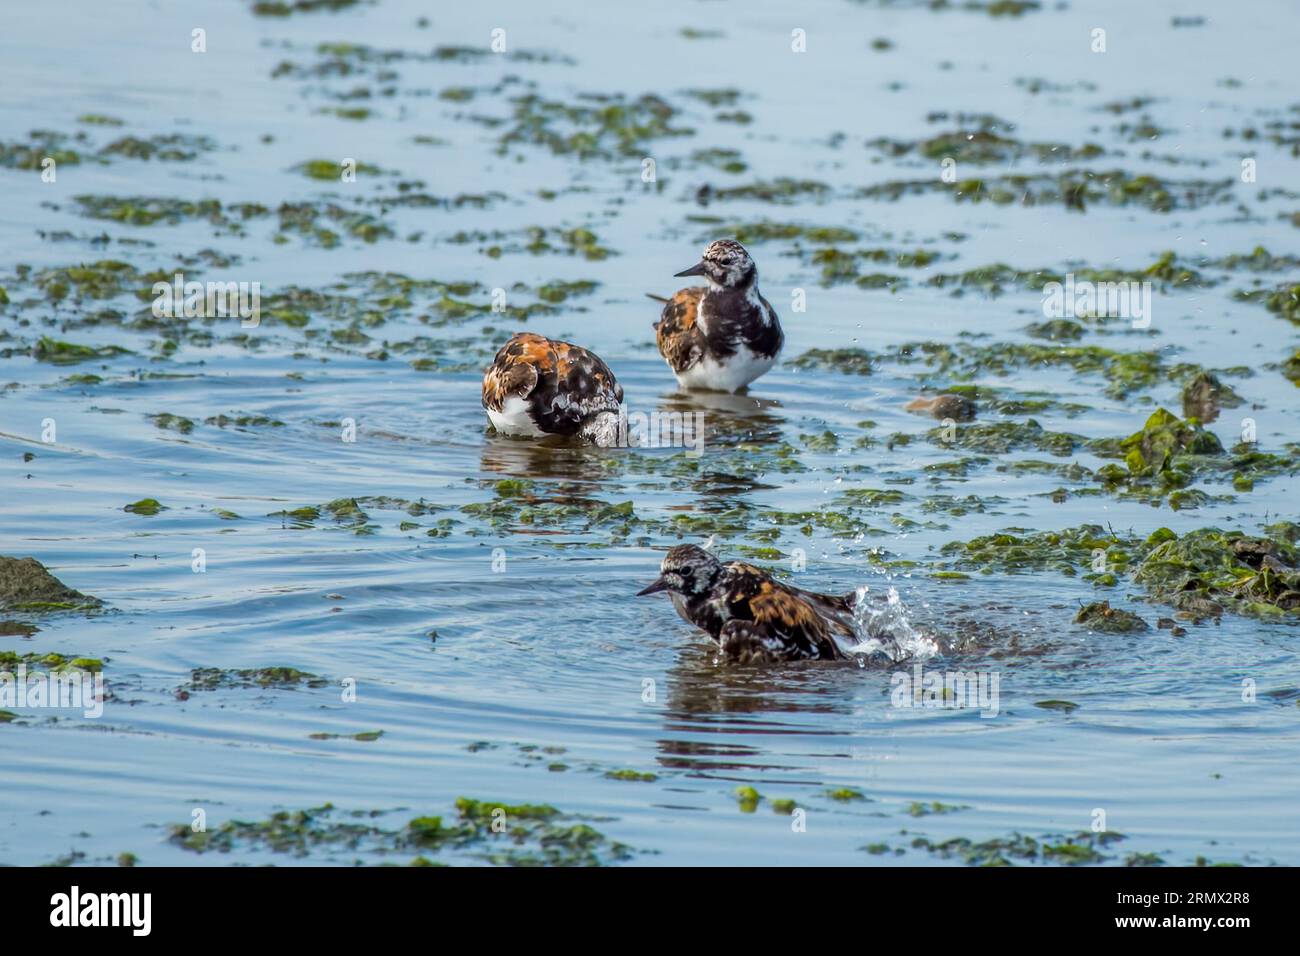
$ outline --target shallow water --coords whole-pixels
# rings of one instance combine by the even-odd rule
[[[199,807],[212,825],[322,804],[408,817],[449,813],[457,796],[553,804],[635,849],[637,863],[960,863],[911,843],[1089,831],[1100,808],[1124,840],[1107,848],[1108,863],[1151,853],[1168,862],[1299,863],[1295,626],[1228,615],[1172,636],[1134,585],[1105,589],[1053,571],[935,578],[940,546],[1009,528],[1056,530],[1089,522],[1139,534],[1295,520],[1296,476],[1197,487],[1226,499],[1179,511],[1109,494],[1050,496],[1088,483],[997,467],[1022,458],[1100,467],[1093,453],[1013,450],[956,474],[928,469],[966,455],[925,437],[938,423],[902,410],[909,398],[950,381],[920,365],[881,360],[867,377],[793,365],[807,350],[858,347],[886,356],[915,341],[1030,342],[1023,328],[1042,319],[1040,287],[954,296],[922,279],[1000,262],[1022,269],[1145,268],[1165,250],[1223,282],[1206,290],[1156,289],[1150,329],[1088,322],[1084,342],[1253,375],[1225,377],[1249,403],[1210,425],[1229,447],[1250,415],[1265,451],[1295,440],[1300,394],[1275,366],[1296,348],[1292,325],[1233,291],[1295,280],[1296,269],[1258,276],[1208,265],[1230,254],[1297,254],[1300,163],[1286,145],[1224,137],[1224,130],[1298,120],[1290,55],[1296,15],[1282,0],[1184,28],[1179,4],[1089,3],[998,18],[983,12],[828,0],[801,7],[671,3],[640,23],[611,6],[563,15],[518,2],[480,11],[387,0],[337,11],[254,17],[246,3],[82,5],[70,20],[36,4],[7,12],[0,139],[23,141],[29,130],[86,131],[91,143],[180,132],[212,140],[194,159],[62,163],[52,184],[34,170],[2,168],[0,431],[0,555],[32,555],[106,610],[40,616],[32,638],[0,637],[0,649],[101,657],[111,697],[98,721],[34,711],[0,728],[9,785],[0,796],[0,861],[23,864],[135,854],[143,864],[348,862],[357,854],[327,846],[301,858],[242,843],[229,854],[194,854],[166,838]],[[926,666],[998,676],[998,712],[892,707],[891,677],[911,664],[726,668],[662,597],[635,599],[669,544],[710,538],[725,557],[780,552],[767,560],[813,590],[898,592],[899,623],[943,648]],[[927,268],[860,267],[913,278],[896,292],[823,282],[805,240],[749,242],[787,335],[784,362],[743,396],[680,396],[652,344],[650,292],[665,294],[709,238],[760,221],[854,230],[846,248],[928,249],[944,257]],[[491,435],[479,404],[480,367],[519,320],[448,312],[441,289],[413,288],[401,303],[360,276],[374,271],[476,286],[448,294],[483,308],[500,287],[513,307],[539,303],[546,282],[596,281],[526,327],[592,347],[616,370],[631,411],[704,410],[705,450],[553,448]],[[1108,154],[1070,166],[1228,184],[1219,201],[1161,212],[1140,205],[962,202],[938,193],[883,199],[859,194],[874,183],[935,179],[938,163],[863,145],[931,136],[956,124],[926,122],[931,112],[996,114],[1025,142],[1098,143]],[[260,281],[264,300],[290,287],[336,291],[347,314],[310,302],[302,329],[266,314],[256,330],[222,318],[151,328],[147,297],[51,300],[19,273],[104,259],[212,280]],[[568,105],[582,93],[658,94],[695,133],[583,158],[498,138],[524,89]],[[256,216],[235,229],[198,219],[138,226],[86,217],[76,195],[263,203],[327,200],[383,218],[393,235],[369,243],[344,231],[332,249]],[[1163,380],[1115,398],[1099,374],[1033,367],[977,374],[974,383],[1078,405],[1032,415],[1046,429],[1097,438],[1132,434],[1158,405],[1179,412],[1180,384]],[[194,668],[293,667],[328,679],[323,687],[196,689],[178,699]],[[278,63],[318,63],[317,44],[348,42],[412,55],[341,77],[274,76]],[[593,230],[609,257],[524,252],[527,227]],[[1151,631],[1097,635],[1071,622],[1080,604],[1103,598],[1141,614]],[[776,177],[817,180],[826,190],[784,203],[697,195]],[[787,516],[843,510],[842,494],[860,488],[900,490],[902,499],[861,508],[850,530]],[[386,170],[347,184],[308,179],[295,165],[347,156]],[[40,336],[131,353],[65,365],[30,357]],[[484,205],[386,206],[413,179],[434,197],[489,196]],[[435,46],[485,47],[495,26],[507,28],[506,55],[426,57]],[[1059,171],[1029,155],[996,167],[964,166],[961,177]],[[713,147],[739,150],[746,171],[720,171],[692,154]],[[715,110],[685,90],[736,88],[736,104]],[[1144,115],[1163,131],[1151,142],[1116,129]],[[807,811],[802,832],[770,805],[790,798]],[[360,103],[375,112],[359,122],[317,112]],[[1121,115],[1100,107],[1136,96],[1154,102]],[[1239,182],[1241,156],[1258,156],[1258,182]],[[152,517],[122,510],[147,497],[166,507]],[[1108,53],[1088,52],[1093,27],[1108,29]],[[734,794],[742,785],[765,797],[753,813]],[[86,113],[121,118],[121,128],[78,123]],[[656,159],[657,185],[642,183],[642,153]],[[192,28],[207,30],[207,53],[190,52]],[[790,53],[793,28],[807,30],[808,52]],[[282,423],[209,424],[219,414]],[[750,113],[748,125],[715,119],[728,108]],[[379,731],[378,740],[313,739]],[[1019,77],[1056,84],[1032,94]],[[321,507],[314,520],[276,514]],[[656,780],[610,779],[624,768]],[[461,231],[502,235],[458,243]],[[331,95],[371,87],[368,100]]]

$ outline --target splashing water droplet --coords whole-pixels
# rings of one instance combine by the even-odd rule
[[[871,595],[869,586],[858,587],[855,595],[853,624],[858,643],[843,649],[855,656],[860,666],[865,666],[867,658],[878,655],[892,662],[908,660],[926,660],[940,653],[937,641],[914,627],[910,622],[908,609],[895,588],[889,586],[882,599]]]

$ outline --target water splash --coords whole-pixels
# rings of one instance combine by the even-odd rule
[[[853,627],[858,640],[858,644],[843,646],[846,652],[856,657],[861,667],[872,657],[878,656],[892,662],[927,660],[937,655],[940,649],[935,639],[913,626],[908,609],[894,586],[889,586],[882,597],[872,595],[870,587],[864,585],[858,588],[855,595]]]

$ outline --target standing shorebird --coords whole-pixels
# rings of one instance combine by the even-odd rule
[[[785,340],[774,308],[759,294],[756,264],[741,244],[728,238],[711,242],[699,263],[676,276],[705,276],[708,286],[682,289],[670,299],[650,296],[665,303],[660,321],[654,325],[659,349],[683,389],[737,392],[773,367]]]
[[[742,562],[721,563],[715,556],[695,545],[682,545],[672,548],[662,561],[660,577],[637,596],[668,590],[675,608],[682,619],[711,634],[726,659],[738,663],[768,663],[801,660],[841,660],[849,657],[836,638],[857,644],[853,623],[857,592],[840,597],[807,591],[777,581],[766,571]]]
[[[502,434],[535,437],[547,435],[573,436],[609,448],[619,441],[623,390],[604,361],[587,349],[532,333],[516,333],[503,345],[485,371],[482,388],[482,404],[494,428]]]

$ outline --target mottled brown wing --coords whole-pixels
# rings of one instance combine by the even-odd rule
[[[833,632],[856,641],[855,620],[854,610],[858,596],[855,591],[842,596],[832,595],[804,590],[790,585],[783,585],[811,606],[821,619],[826,622]]]
[[[493,361],[485,371],[482,389],[482,406],[487,409],[501,411],[507,398],[514,396],[526,399],[536,387],[539,379],[539,369],[554,368],[556,359],[549,340],[533,333],[517,333],[500,348]]]
[[[568,397],[577,415],[582,418],[601,411],[616,411],[623,398],[623,390],[606,363],[594,353],[583,347],[563,342],[551,341],[557,358],[555,373],[561,389]]]
[[[705,352],[705,337],[697,322],[700,302],[707,290],[701,286],[680,290],[665,304],[660,320],[655,326],[657,343],[661,353],[674,372],[682,372],[696,364]]]

